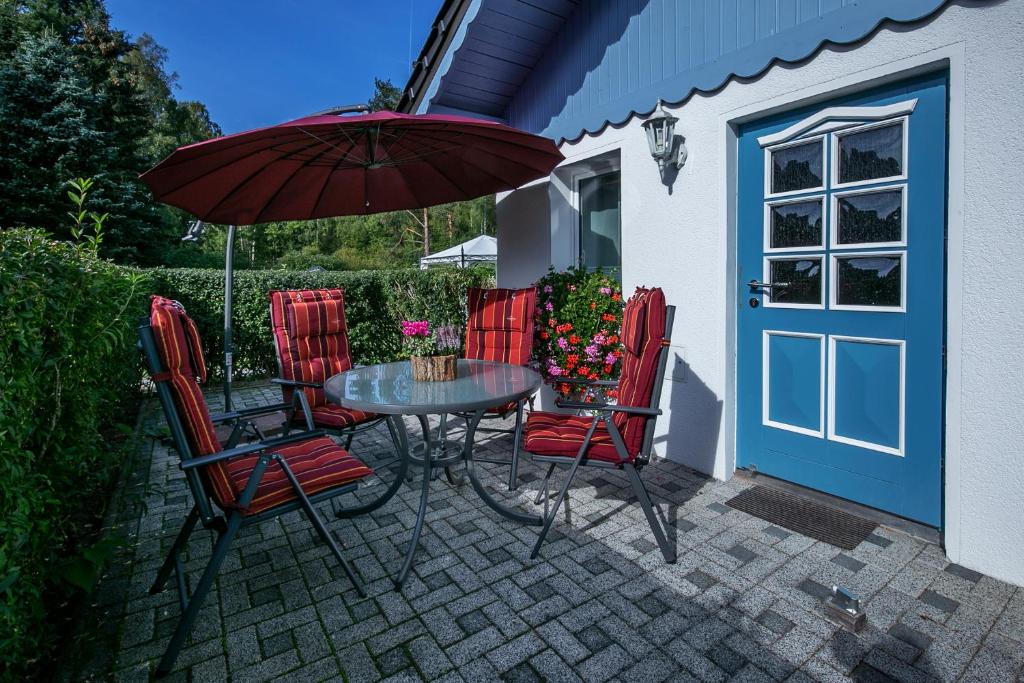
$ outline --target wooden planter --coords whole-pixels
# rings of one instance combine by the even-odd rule
[[[443,356],[411,356],[410,361],[412,369],[412,374],[414,381],[451,381],[457,378],[457,357],[453,355],[445,355]]]

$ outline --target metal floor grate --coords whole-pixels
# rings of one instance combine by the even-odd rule
[[[870,535],[878,525],[874,522],[789,493],[768,487],[755,485],[727,501],[727,505],[795,532],[849,550],[854,549]]]

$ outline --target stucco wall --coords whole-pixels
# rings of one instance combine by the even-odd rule
[[[678,310],[673,342],[677,367],[665,387],[657,444],[659,453],[724,479],[734,472],[735,305],[734,230],[731,209],[735,155],[732,124],[793,106],[825,99],[939,62],[950,62],[950,210],[945,515],[945,543],[951,560],[1000,578],[1024,585],[1024,426],[1024,363],[1021,358],[1024,319],[1017,291],[1024,278],[1024,200],[1024,142],[1018,120],[1024,108],[1024,3],[1014,0],[979,7],[954,4],[923,25],[885,27],[860,46],[827,48],[802,65],[777,65],[753,82],[732,82],[712,95],[696,95],[677,109],[678,131],[685,136],[690,159],[669,188],[649,156],[639,119],[562,146],[566,168],[596,155],[617,151],[622,174],[623,280],[627,291],[640,284],[659,284]],[[499,279],[517,285],[521,276],[544,272],[554,256],[570,252],[566,227],[545,223],[552,245],[516,245],[544,215],[542,204],[533,199],[546,186],[553,221],[573,216],[561,183],[549,182],[499,198]]]

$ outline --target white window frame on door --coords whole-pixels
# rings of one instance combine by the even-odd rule
[[[763,256],[763,266],[762,281],[766,283],[772,283],[770,265],[771,261],[820,259],[822,269],[821,278],[821,286],[819,294],[819,303],[815,304],[793,303],[775,303],[769,291],[767,298],[763,297],[763,306],[770,308],[825,310],[825,290],[829,283],[827,279],[829,262],[828,255],[822,250],[811,253],[797,253],[771,254]]]
[[[825,194],[813,194],[806,197],[798,197],[764,202],[764,234],[763,251],[767,254],[783,254],[801,252],[821,251],[825,249],[825,235],[827,220]],[[773,208],[791,204],[807,203],[817,200],[821,206],[821,219],[820,240],[818,245],[812,245],[796,247],[785,247],[775,248],[771,247],[771,216]]]
[[[828,440],[902,457],[905,455],[905,412],[906,344],[905,340],[835,335],[829,335],[828,348],[828,413]],[[898,346],[900,354],[899,392],[899,422],[898,447],[896,448],[835,434],[836,362],[836,341]]]
[[[824,192],[829,182],[828,172],[829,168],[829,146],[826,133],[798,139],[777,144],[764,149],[764,199],[768,200],[795,196],[803,194],[812,194]],[[821,141],[822,159],[821,165],[822,181],[819,186],[777,193],[772,193],[772,157],[774,152],[792,147],[804,145],[816,141]]]
[[[826,397],[826,347],[824,334],[795,332],[779,330],[767,330],[762,330],[762,425],[819,438],[825,438]],[[819,395],[819,429],[815,431],[807,428],[774,421],[770,419],[770,354],[769,349],[771,336],[778,336],[815,339],[819,341],[820,356],[819,373],[820,380]]]
[[[828,282],[829,294],[829,310],[848,311],[886,313],[906,313],[908,256],[906,251],[892,251],[888,250],[874,251],[855,250],[853,251],[831,252],[828,259],[829,263],[829,278]],[[848,305],[838,304],[836,300],[838,280],[838,269],[836,261],[841,258],[874,257],[872,256],[891,257],[897,257],[901,258],[900,267],[900,305],[895,307],[891,306],[880,306]]]
[[[908,241],[907,233],[908,221],[907,209],[908,205],[908,184],[904,182],[898,184],[833,192],[830,197],[829,236],[829,246],[830,250],[862,249],[907,247]],[[899,190],[901,194],[901,240],[886,242],[869,242],[842,244],[837,243],[839,224],[838,204],[840,199],[851,196],[889,192]]]
[[[830,133],[831,138],[830,142],[831,154],[829,169],[829,188],[835,190],[862,187],[875,184],[906,181],[908,177],[909,155],[908,139],[909,135],[909,115],[901,115],[876,121]],[[902,144],[901,174],[894,176],[882,177],[844,183],[839,182],[839,138],[850,135],[874,129],[890,126],[898,122],[901,124]]]

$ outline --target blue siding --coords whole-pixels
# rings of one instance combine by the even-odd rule
[[[479,6],[464,23],[465,37],[451,48],[427,108],[452,107],[506,119],[511,125],[559,140],[572,139],[653,110],[657,99],[680,103],[696,90],[713,91],[733,76],[756,77],[775,60],[795,62],[810,56],[826,41],[845,44],[861,40],[885,20],[911,22],[931,14],[948,0],[473,0]]]

